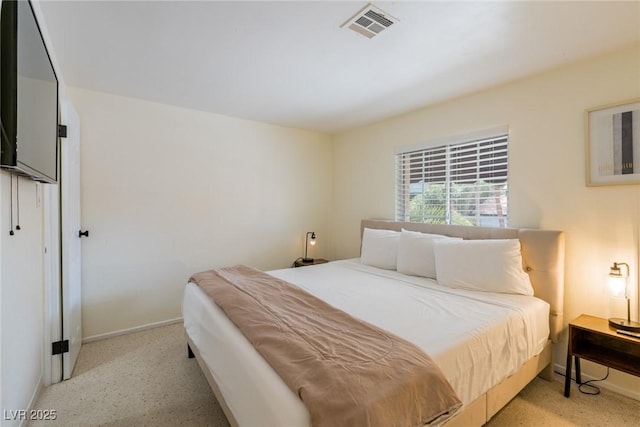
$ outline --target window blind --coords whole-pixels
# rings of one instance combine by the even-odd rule
[[[508,210],[507,201],[508,173],[508,134],[502,134],[475,140],[396,153],[396,220],[403,221],[483,226],[506,227]]]

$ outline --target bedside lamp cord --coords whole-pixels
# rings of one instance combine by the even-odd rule
[[[603,378],[590,380],[579,383],[573,378],[570,379],[577,383],[579,391],[584,394],[591,395],[596,395],[600,394],[600,388],[592,383],[606,380],[608,377],[611,369],[607,366],[607,371],[605,376]],[[555,372],[555,373],[564,377],[566,375],[558,371]],[[583,387],[587,388],[586,391]]]
[[[596,395],[600,394],[600,388],[592,384],[594,382],[605,381],[608,377],[611,369],[607,366],[607,371],[605,376],[600,379],[594,379],[583,382],[578,385],[578,389],[581,393],[591,395]],[[586,390],[583,390],[583,386],[590,388]]]

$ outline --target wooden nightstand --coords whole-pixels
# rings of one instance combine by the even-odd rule
[[[581,384],[580,362],[581,358],[624,372],[640,377],[640,339],[616,333],[616,329],[609,326],[608,320],[583,314],[569,323],[569,331],[564,393],[565,397],[570,397],[571,372],[573,355],[575,359],[576,383]]]
[[[313,261],[309,262],[305,262],[301,259],[297,259],[294,263],[294,267],[310,266],[311,265],[321,264],[329,262],[328,260],[319,258],[315,258],[317,259],[313,259]]]

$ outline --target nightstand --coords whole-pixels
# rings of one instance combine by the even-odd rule
[[[565,397],[570,397],[572,360],[575,356],[576,383],[581,384],[580,362],[581,358],[624,372],[640,377],[640,339],[617,333],[615,328],[609,326],[608,320],[583,314],[569,323],[569,331],[564,393]]]
[[[326,263],[329,262],[328,260],[319,258],[313,259],[313,261],[309,262],[305,262],[300,258],[301,259],[297,259],[294,263],[294,267],[300,267],[313,265]]]

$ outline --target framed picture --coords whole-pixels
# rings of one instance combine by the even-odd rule
[[[588,186],[632,184],[640,184],[640,99],[591,109],[586,111],[586,182]]]

